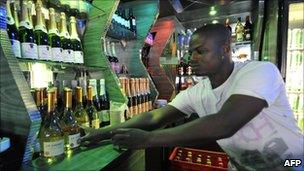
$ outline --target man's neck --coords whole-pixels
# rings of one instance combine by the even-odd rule
[[[214,89],[220,86],[221,85],[228,79],[232,72],[234,68],[234,64],[233,62],[229,62],[229,64],[224,65],[217,74],[208,76],[212,86],[212,89]]]

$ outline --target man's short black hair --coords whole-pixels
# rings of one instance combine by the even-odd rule
[[[200,37],[205,36],[203,37],[211,38],[215,40],[220,44],[222,44],[226,43],[230,44],[231,34],[230,30],[222,24],[207,24],[197,29],[194,33],[200,35]]]

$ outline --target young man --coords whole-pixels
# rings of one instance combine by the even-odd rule
[[[215,140],[229,156],[231,161],[241,170],[270,170],[282,168],[285,159],[303,158],[303,135],[297,125],[287,99],[284,83],[276,66],[268,62],[251,61],[243,63],[235,63],[231,60],[230,43],[230,33],[225,26],[218,24],[210,24],[198,29],[193,35],[190,42],[190,51],[192,58],[190,62],[196,75],[208,77],[193,87],[179,93],[174,100],[165,107],[141,114],[119,125],[99,130],[89,130],[83,141],[97,142],[101,140],[111,138],[114,144],[127,148],[143,148],[159,146],[188,146],[201,144],[208,141]],[[173,128],[154,130],[160,127],[184,117],[190,116],[191,113],[197,113],[201,118]]]

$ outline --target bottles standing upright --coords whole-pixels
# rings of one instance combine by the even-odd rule
[[[8,1],[6,2],[7,16],[7,32],[12,45],[13,52],[15,56],[20,58],[21,56],[21,51],[19,38],[18,31],[16,24],[18,21],[18,18],[13,18],[11,10],[11,6],[10,1]],[[14,11],[15,9],[16,10],[15,6],[15,2],[14,4]],[[19,16],[14,16],[17,17]],[[15,11],[14,12],[15,15]],[[17,21],[15,21],[16,19]]]
[[[241,17],[239,17],[235,28],[236,40],[238,42],[244,41],[244,27],[242,23],[241,22]]]
[[[70,38],[71,42],[74,52],[74,58],[73,62],[83,64],[84,62],[83,55],[83,51],[82,47],[81,42],[77,33],[76,22],[76,20],[74,16],[71,16],[70,19]]]
[[[98,96],[101,111],[100,112],[101,121],[100,125],[101,127],[105,126],[110,125],[110,121],[109,110],[110,106],[109,101],[105,88],[105,79],[100,79],[99,86],[100,84],[99,98]]]
[[[57,120],[54,112],[55,110],[55,104],[54,100],[55,92],[53,91],[49,91],[48,94],[48,110],[47,115],[41,127],[40,138],[40,142],[42,149],[42,156],[48,163],[52,163],[57,161],[63,159],[64,155],[64,135],[62,130]]]
[[[252,38],[252,24],[250,20],[250,16],[248,16],[250,15],[246,16],[246,20],[244,28],[244,34],[245,40],[250,41]]]
[[[90,126],[89,122],[89,118],[87,113],[83,106],[83,94],[82,96],[83,91],[82,87],[76,87],[76,96],[77,102],[75,110],[75,116],[77,121],[79,125],[83,126],[88,127]]]
[[[50,60],[51,58],[51,52],[49,44],[49,40],[44,18],[42,11],[42,4],[41,0],[37,0],[36,7],[36,20],[37,18],[36,25],[34,31],[35,40],[36,40],[38,48],[38,58],[42,60]]]
[[[55,18],[55,12],[54,8],[50,8],[49,11],[50,18],[49,31],[49,44],[51,47],[51,60],[56,61],[62,62],[63,61],[62,52],[63,50],[61,46],[61,42],[58,29],[57,28],[57,24]]]
[[[72,45],[70,38],[70,35],[68,31],[67,32],[66,17],[65,13],[61,12],[60,18],[61,20],[60,36],[61,38],[61,45],[63,49],[63,53],[62,54],[64,63],[65,62],[72,63],[74,60],[74,53]]]
[[[66,149],[67,151],[72,150],[76,150],[79,146],[80,133],[80,129],[74,116],[74,114],[72,110],[72,90],[68,88],[65,88],[64,91],[64,97],[65,105],[62,120],[61,118],[62,124],[62,128],[65,135],[65,143]]]
[[[38,59],[38,51],[36,41],[34,37],[33,27],[32,23],[30,23],[27,4],[27,1],[23,1],[22,8],[22,19],[20,23],[19,32],[20,37],[19,39],[21,43],[21,54],[23,58]]]

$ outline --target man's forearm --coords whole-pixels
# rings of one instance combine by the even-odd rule
[[[165,129],[152,131],[151,134],[150,142],[151,147],[158,146],[189,146],[201,144],[207,141],[212,141],[224,138],[231,136],[231,129],[228,128],[222,124],[218,124],[223,122],[223,118],[217,114],[213,114],[215,115],[211,115],[201,118],[197,119],[188,123],[172,128]]]
[[[141,113],[141,114],[136,116],[131,119],[126,121],[126,122],[112,126],[107,127],[100,129],[101,133],[101,136],[105,138],[106,139],[111,138],[112,135],[111,132],[112,131],[119,128],[137,128],[149,131],[150,130],[152,130],[158,128],[158,124],[154,121],[153,116],[154,115],[150,112],[144,112],[146,113]]]

